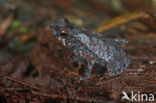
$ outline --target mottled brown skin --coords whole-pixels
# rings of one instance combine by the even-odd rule
[[[128,41],[124,39],[105,38],[102,34],[94,33],[96,32],[91,32],[85,29],[74,25],[70,23],[67,19],[63,18],[62,18],[56,23],[52,23],[50,26],[52,33],[64,46],[68,48],[77,56],[76,61],[86,60],[88,64],[88,67],[86,71],[85,76],[80,78],[80,80],[82,80],[86,79],[90,76],[91,72],[92,69],[95,63],[107,68],[109,76],[110,75],[117,75],[124,71],[130,63],[130,57],[128,56],[126,56],[126,54],[123,49],[123,47]]]

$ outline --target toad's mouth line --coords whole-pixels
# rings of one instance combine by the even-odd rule
[[[66,43],[65,39],[63,39],[60,37],[58,37],[58,39],[63,45],[64,46],[66,47],[67,46]]]

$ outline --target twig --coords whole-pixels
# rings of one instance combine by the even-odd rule
[[[61,97],[61,95],[51,94],[41,92],[35,91],[32,90],[31,93],[37,95],[47,97],[53,98],[64,99],[64,101],[67,97],[62,95]]]
[[[20,84],[25,85],[31,88],[38,90],[40,90],[40,88],[33,86],[32,85],[22,81],[20,81],[8,76],[4,76],[3,78],[13,81]]]

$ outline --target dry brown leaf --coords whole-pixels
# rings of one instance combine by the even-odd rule
[[[141,17],[146,18],[150,17],[149,16],[146,12],[142,11],[135,11],[135,12],[124,14],[113,19],[101,25],[94,30],[94,31],[99,33],[109,30],[109,29],[117,26],[125,23],[138,18],[143,18]]]
[[[22,35],[19,40],[19,41],[24,42],[26,42],[31,39],[35,38],[35,35],[33,34],[24,34],[26,35]]]
[[[13,18],[14,13],[12,13],[14,12],[10,13],[6,19],[1,22],[0,29],[0,35],[4,35],[8,29],[9,26]]]

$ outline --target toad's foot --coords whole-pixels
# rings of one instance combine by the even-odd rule
[[[114,60],[110,61],[109,62],[107,65],[107,69],[109,73],[109,75],[117,75],[124,71],[128,66],[130,64],[131,60],[129,56],[124,56],[126,57],[119,58],[118,60]]]

